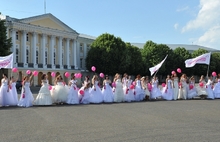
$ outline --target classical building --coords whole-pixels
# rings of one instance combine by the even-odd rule
[[[50,76],[51,72],[56,72],[57,76],[59,74],[64,75],[65,72],[68,71],[72,73],[80,72],[81,70],[85,70],[85,61],[86,55],[89,49],[91,44],[95,38],[87,35],[81,34],[77,32],[55,17],[51,13],[41,15],[22,19],[18,19],[14,18],[8,16],[0,15],[0,19],[5,19],[7,28],[7,36],[12,38],[13,45],[11,51],[13,52],[14,66],[18,68],[19,72],[19,76],[20,80],[25,74],[26,70],[34,71],[35,70],[39,71],[38,77],[34,77],[34,85],[40,85],[41,83],[40,77],[44,73],[48,73],[50,83],[52,83],[52,77]],[[12,72],[9,70],[9,74]]]

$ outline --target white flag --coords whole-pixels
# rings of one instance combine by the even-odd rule
[[[195,64],[205,64],[209,65],[210,63],[210,61],[211,53],[205,53],[207,54],[203,54],[195,58],[186,60],[185,63],[185,65],[187,68],[195,66]]]
[[[1,57],[0,58],[0,69],[3,68],[13,68],[13,53],[7,56]]]
[[[166,56],[160,63],[153,67],[149,68],[150,72],[151,72],[151,76],[158,70],[159,70],[162,65],[166,59],[168,55],[166,55]]]

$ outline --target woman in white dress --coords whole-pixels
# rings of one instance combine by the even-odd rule
[[[144,98],[145,100],[149,100],[148,99],[150,95],[150,93],[148,89],[148,85],[149,81],[148,83],[148,77],[142,77],[141,80],[142,89],[145,97]]]
[[[37,96],[35,101],[34,104],[37,105],[52,105],[53,102],[52,101],[51,93],[50,93],[48,80],[47,79],[47,75],[45,74],[44,73],[41,77],[41,85],[42,85],[39,91],[38,96]]]
[[[142,88],[141,80],[141,76],[139,75],[138,74],[135,80],[135,85],[136,83],[135,88],[135,100],[137,101],[141,101],[145,98],[145,94]]]
[[[203,99],[207,97],[206,86],[205,88],[206,83],[203,75],[202,75],[199,81],[199,87],[198,85],[197,90],[198,96],[202,97],[200,98]]]
[[[157,98],[162,96],[162,94],[159,88],[158,89],[158,84],[159,82],[157,78],[157,77],[154,76],[151,82],[152,86],[151,94],[150,99],[157,99]]]
[[[124,100],[124,101],[128,102],[135,101],[134,91],[134,87],[133,89],[131,88],[132,84],[133,80],[132,82],[131,76],[128,76],[127,83],[127,87],[126,94]]]
[[[99,86],[98,76],[96,75],[94,75],[92,79],[92,82],[93,86],[90,91],[90,102],[93,103],[102,103],[103,101],[103,95]]]
[[[20,99],[18,103],[18,106],[23,107],[28,107],[33,106],[33,104],[34,98],[32,93],[30,89],[32,77],[33,77],[33,73],[29,78],[29,76],[25,76],[24,79],[23,83],[21,84],[23,84],[21,94]]]
[[[178,86],[179,79],[176,73],[172,75],[173,85],[173,92],[174,90],[173,100],[177,100],[179,92],[179,84]]]
[[[106,75],[105,80],[103,82],[103,87],[102,91],[104,99],[102,100],[107,103],[112,103],[114,99],[114,97],[112,89],[110,85],[111,84],[111,80],[109,79],[108,75]]]
[[[91,88],[90,87],[90,82],[86,81],[86,83],[84,80],[84,85],[82,86],[78,92],[78,94],[80,101],[81,104],[89,104],[90,102],[90,93],[89,93]],[[81,94],[80,95],[81,90],[85,93]]]
[[[213,86],[212,76],[210,76],[206,85],[206,89],[208,97],[207,95],[208,100],[209,99],[215,99],[213,92],[213,88],[212,90]]]
[[[10,80],[10,90],[9,90],[11,94],[12,98],[12,105],[16,106],[18,103],[18,96],[16,87],[16,83],[18,79],[15,79],[13,75]]]
[[[67,86],[66,88],[64,81],[63,83],[63,79],[61,75],[58,75],[55,80],[54,82],[54,86],[52,90],[51,89],[51,94],[53,102],[54,103],[56,103],[61,104],[66,103],[68,95],[68,91]]]
[[[218,98],[219,100],[220,96],[220,80],[219,76],[216,80],[216,83],[214,87],[213,91],[215,98]]]
[[[189,86],[188,93],[188,97],[186,98],[191,99],[192,99],[197,96],[197,91],[195,87],[195,78],[192,76],[189,81]]]
[[[6,74],[1,75],[3,76],[3,79],[1,81],[0,96],[0,105],[3,106],[7,106],[14,105],[13,102],[12,94],[11,94],[9,90],[10,90],[8,77],[7,76]]]
[[[114,98],[114,102],[123,102],[124,101],[124,97],[123,86],[121,80],[120,74],[117,73],[115,76],[114,81],[116,85],[115,90]]]
[[[178,99],[182,99],[186,100],[187,98],[187,81],[186,83],[187,79],[186,74],[183,74],[180,79],[179,91],[178,98]]]
[[[78,95],[77,91],[78,93],[77,88],[77,84],[76,86],[77,80],[75,80],[75,76],[73,74],[71,81],[70,79],[68,86],[69,84],[70,88],[68,94],[67,102],[65,103],[70,104],[79,104],[79,99]]]
[[[125,98],[128,93],[128,89],[127,82],[128,84],[127,80],[128,82],[128,76],[125,72],[123,79],[122,77],[122,81],[123,87],[124,96]]]
[[[173,82],[169,74],[166,79],[166,86],[163,88],[162,93],[162,98],[166,100],[172,100],[173,98],[173,94],[174,92],[172,86],[173,86]]]

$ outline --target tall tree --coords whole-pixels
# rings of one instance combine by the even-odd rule
[[[125,73],[129,65],[127,63],[127,58],[126,53],[127,55],[126,44],[118,37],[114,37],[116,36],[106,33],[101,35],[92,43],[91,48],[88,52],[86,60],[86,65],[87,69],[91,69],[91,66],[96,66],[97,70],[97,72],[104,72],[104,73],[112,75],[118,72],[119,73]]]
[[[216,53],[212,53],[211,58],[210,64],[209,75],[214,71],[218,73],[220,73],[220,53],[218,52],[214,52]]]
[[[0,18],[0,56],[6,56],[10,54],[10,49],[12,46],[11,38],[8,38],[7,35],[7,27],[5,25],[5,20],[1,20]]]

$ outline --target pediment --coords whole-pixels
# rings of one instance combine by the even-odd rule
[[[59,30],[63,31],[72,32],[76,34],[78,34],[77,32],[68,26],[57,18],[51,14],[49,13],[50,14],[45,14],[37,16],[21,19],[20,18],[20,22],[21,22],[34,25],[48,28]]]

